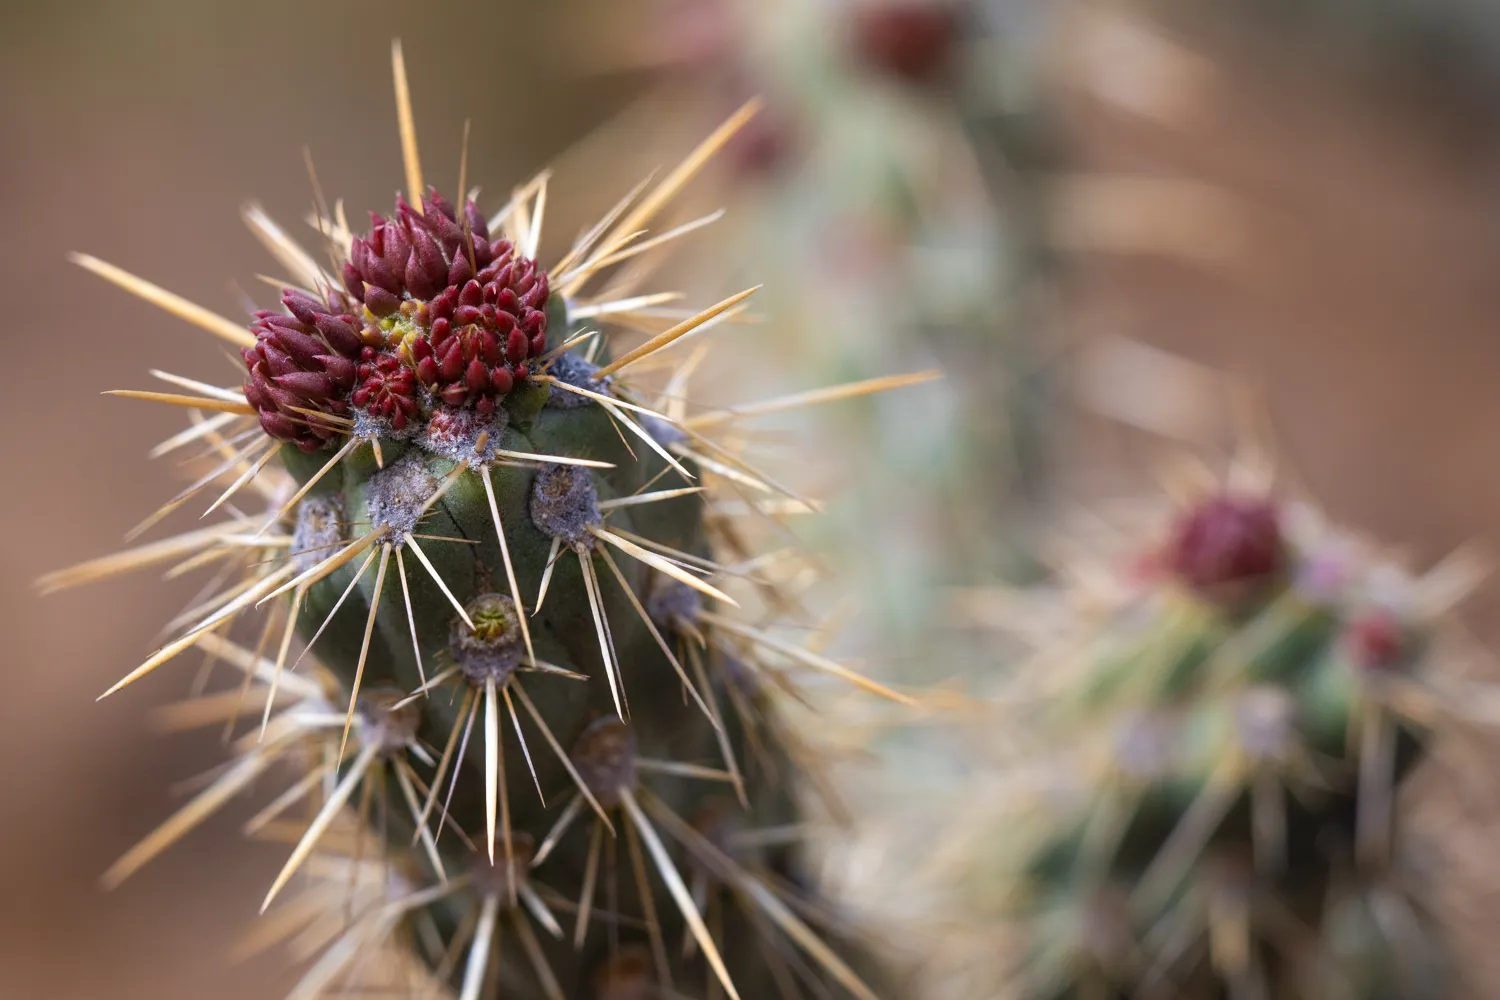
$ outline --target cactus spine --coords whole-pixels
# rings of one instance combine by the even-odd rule
[[[165,561],[230,565],[176,637],[107,693],[111,694],[191,648],[238,668],[266,708],[227,772],[112,868],[105,881],[121,880],[278,762],[299,761],[308,772],[251,824],[269,834],[304,807],[311,821],[285,838],[294,845],[261,910],[297,878],[315,898],[337,898],[350,917],[293,993],[308,998],[342,991],[377,966],[402,984],[433,974],[467,1000],[487,995],[621,999],[676,989],[748,998],[801,981],[871,999],[871,990],[809,924],[833,923],[798,880],[791,774],[799,746],[776,739],[775,704],[798,670],[840,675],[881,696],[910,700],[776,634],[776,620],[796,603],[751,556],[708,490],[731,482],[754,512],[781,491],[711,430],[739,419],[729,411],[690,412],[683,400],[690,368],[674,369],[658,393],[635,381],[635,365],[741,306],[748,290],[700,312],[665,313],[620,275],[607,293],[589,294],[591,280],[648,246],[640,238],[675,192],[755,111],[745,107],[651,191],[625,201],[550,269],[536,261],[546,196],[545,174],[492,217],[423,189],[399,46],[394,57],[410,198],[357,237],[337,210],[315,220],[335,260],[331,273],[256,212],[248,218],[299,284],[245,329],[91,257],[79,263],[242,348],[248,376],[241,391],[171,377],[191,394],[125,393],[190,408],[194,425],[163,448],[206,445],[217,466],[165,511],[212,484],[229,485],[213,506],[230,512],[221,523],[58,574],[45,583],[55,588]],[[593,326],[616,319],[653,335],[615,358]],[[736,617],[724,587],[765,610],[754,620]],[[909,380],[885,379],[822,397],[857,395]],[[227,636],[262,610],[247,643]],[[237,718],[205,702],[197,716]],[[391,959],[394,940],[421,961]],[[255,498],[271,516],[242,512]],[[714,558],[745,559],[738,571]]]

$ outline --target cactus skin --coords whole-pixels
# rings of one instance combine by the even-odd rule
[[[1445,958],[1434,943],[1434,926],[1402,880],[1395,790],[1421,756],[1426,724],[1408,713],[1440,701],[1425,679],[1436,629],[1415,586],[1338,538],[1294,528],[1287,506],[1264,495],[1226,492],[1204,498],[1180,513],[1159,547],[1136,565],[1135,579],[1097,624],[1060,643],[1087,650],[1060,682],[1062,694],[1035,735],[1045,783],[1056,797],[1034,822],[1030,841],[1016,833],[973,832],[966,893],[991,920],[999,916],[1020,941],[1011,981],[1022,1000],[1098,997],[1127,998],[1349,997],[1353,1000],[1406,1000],[1451,996]],[[1044,650],[1052,676],[1032,681],[1058,685],[1060,664]]]

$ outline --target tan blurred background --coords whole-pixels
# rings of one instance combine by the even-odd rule
[[[277,956],[231,968],[225,956],[252,916],[276,853],[239,842],[232,810],[111,895],[97,890],[96,875],[173,807],[172,786],[215,762],[214,737],[157,736],[148,710],[185,694],[192,671],[170,670],[98,706],[92,698],[137,662],[194,588],[142,578],[38,600],[29,583],[42,573],[119,546],[121,535],[173,490],[169,470],[145,464],[146,449],[180,425],[173,414],[97,396],[104,389],[145,385],[150,366],[235,377],[215,344],[66,264],[68,250],[87,250],[231,316],[266,257],[235,218],[250,197],[292,221],[310,204],[300,147],[310,145],[324,187],[348,200],[351,218],[388,205],[400,175],[386,46],[398,34],[405,42],[428,176],[452,189],[464,117],[474,119],[470,180],[496,192],[535,171],[627,106],[648,81],[641,72],[605,71],[600,38],[617,20],[575,3],[305,3],[77,2],[5,5],[0,16],[0,197],[9,233],[0,268],[12,304],[1,336],[9,375],[0,405],[9,436],[0,502],[0,631],[7,639],[0,717],[0,787],[0,998],[276,997],[290,979]],[[1270,27],[1119,15],[1119,5],[1072,5],[1048,40],[1045,100],[1061,114],[1067,176],[1048,215],[1064,261],[1057,305],[1038,334],[1065,360],[1115,336],[1133,337],[1231,370],[1262,386],[1287,462],[1336,515],[1410,548],[1419,565],[1474,537],[1500,552],[1500,132],[1494,107],[1422,62],[1389,71],[1334,60]],[[1120,489],[1122,467],[1150,457],[1154,445],[1071,407],[1057,421],[1056,491],[1083,496]],[[699,128],[688,114],[645,141],[573,151],[575,217],[552,230],[563,236],[653,163],[647,148]],[[1474,624],[1495,641],[1493,588],[1475,604]]]

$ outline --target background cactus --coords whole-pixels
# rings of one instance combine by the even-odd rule
[[[1037,6],[942,0],[771,0],[642,0],[636,29],[611,41],[634,49],[624,59],[654,65],[660,102],[675,102],[686,88],[705,104],[728,105],[751,92],[765,95],[766,113],[727,153],[734,175],[726,196],[739,211],[722,233],[724,253],[764,263],[767,301],[781,321],[772,333],[826,378],[863,378],[894,368],[941,364],[949,379],[894,404],[895,396],[850,411],[835,429],[865,490],[847,491],[817,528],[819,540],[853,568],[861,607],[874,611],[860,625],[888,668],[924,685],[934,678],[929,665],[946,659],[944,630],[932,628],[940,586],[979,576],[1023,577],[1034,569],[1027,546],[1034,502],[1042,496],[1052,373],[1033,334],[1049,285],[1039,269],[1031,184],[1037,151],[1021,148],[1039,135],[1030,106],[1028,51],[1035,53]],[[744,360],[752,372],[776,357],[761,352]]]
[[[1142,551],[1097,532],[1074,540],[1089,551],[1063,568],[1072,584],[1021,592],[988,592],[994,618],[1012,621],[1035,649],[973,710],[980,750],[960,798],[988,800],[946,828],[922,879],[935,875],[954,918],[932,950],[934,995],[990,996],[1001,981],[1022,998],[1103,997],[1420,998],[1460,995],[1438,922],[1429,914],[1398,790],[1440,737],[1445,741],[1472,723],[1493,723],[1493,692],[1452,674],[1469,655],[1441,617],[1475,582],[1473,562],[1461,554],[1415,580],[1360,541],[1332,529],[1314,511],[1234,478],[1193,494],[1166,522],[1157,514],[1122,517],[1130,540],[1152,531],[1160,541]]]
[[[279,762],[298,761],[307,771],[250,825],[275,832],[294,808],[311,814],[261,910],[306,868],[317,900],[344,879],[344,920],[294,994],[318,997],[369,971],[372,951],[401,938],[465,1000],[485,995],[619,998],[679,988],[739,997],[829,982],[860,998],[872,991],[809,924],[838,924],[799,881],[794,771],[810,760],[776,728],[774,704],[795,690],[788,670],[825,672],[897,701],[910,700],[777,633],[777,621],[809,625],[785,576],[807,577],[795,556],[755,557],[753,536],[708,489],[728,483],[757,524],[807,503],[754,468],[737,442],[714,439],[741,414],[692,407],[684,393],[700,350],[648,390],[633,379],[671,345],[738,311],[749,290],[702,311],[664,312],[675,293],[639,294],[653,249],[705,222],[651,232],[666,203],[756,111],[748,104],[654,187],[636,189],[549,269],[536,261],[548,190],[544,173],[487,219],[469,196],[454,205],[424,187],[399,46],[393,55],[410,199],[356,237],[338,204],[311,219],[333,264],[328,270],[256,210],[246,217],[296,283],[245,329],[90,256],[77,262],[241,348],[248,376],[241,391],[163,374],[189,395],[128,391],[121,394],[189,408],[194,424],[162,448],[206,447],[214,466],[146,524],[217,483],[225,521],[49,577],[56,588],[163,561],[226,567],[173,628],[179,634],[107,692],[111,694],[193,647],[244,673],[238,696],[212,695],[183,711],[192,721],[237,720],[247,694],[265,699],[257,731],[242,737],[237,761],[105,875],[117,883]],[[772,410],[866,394],[929,376],[883,378],[767,405]],[[613,358],[596,325],[646,331],[645,342]],[[265,607],[263,620],[242,644],[225,635]],[[322,669],[292,673],[310,652]],[[741,600],[757,609],[752,619],[732,616]]]

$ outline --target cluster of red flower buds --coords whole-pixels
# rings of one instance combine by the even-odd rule
[[[545,352],[548,280],[535,261],[519,256],[508,239],[489,240],[488,227],[472,201],[466,204],[462,223],[451,204],[431,190],[418,211],[399,197],[394,219],[372,216],[372,234],[354,241],[343,276],[347,290],[378,319],[404,312],[419,330],[408,342],[388,345],[406,371],[385,362],[387,345],[371,346],[359,368],[360,384],[353,401],[358,406],[370,406],[400,429],[415,412],[415,392],[418,383],[448,406],[473,405],[483,417],[491,414],[495,403],[530,373],[526,361]]]
[[[283,293],[289,314],[258,313],[253,327],[258,343],[243,353],[251,376],[244,389],[268,434],[313,452],[341,432],[331,421],[318,421],[318,413],[348,415],[352,406],[384,420],[397,432],[418,416],[424,389],[433,401],[455,407],[470,406],[487,419],[500,399],[531,373],[527,362],[545,352],[549,279],[533,260],[520,256],[508,239],[490,240],[487,224],[472,201],[466,203],[462,221],[451,204],[431,190],[418,210],[398,196],[394,218],[373,215],[370,235],[354,239],[342,275],[347,295],[332,293],[325,304],[297,290]]]
[[[868,0],[854,5],[853,40],[856,53],[872,68],[913,83],[928,83],[942,74],[950,62],[959,37],[960,12],[957,0]]]
[[[324,414],[343,416],[349,413],[348,396],[356,381],[356,362],[362,347],[358,318],[346,312],[342,295],[332,295],[324,302],[297,290],[284,290],[282,301],[288,313],[258,311],[251,328],[257,344],[242,351],[249,377],[242,387],[247,401],[258,411],[261,426],[271,437],[294,443],[304,451],[316,451],[342,432],[342,422],[319,418]]]
[[[1270,498],[1222,493],[1205,498],[1179,516],[1163,555],[1166,568],[1181,584],[1206,599],[1231,609],[1241,605],[1282,570],[1286,555],[1277,507]]]

